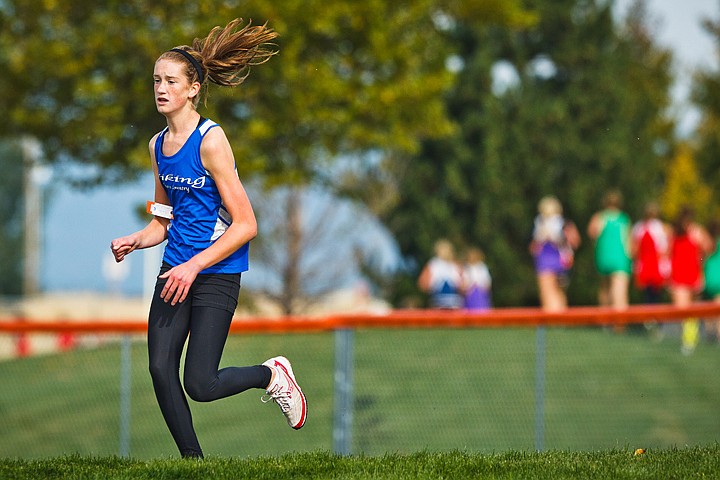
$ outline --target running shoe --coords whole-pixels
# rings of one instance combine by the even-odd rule
[[[273,401],[278,405],[285,416],[289,425],[295,429],[299,429],[305,424],[307,413],[307,406],[305,397],[296,381],[291,365],[288,359],[282,356],[277,356],[264,362],[263,365],[272,369],[275,373],[275,377],[266,390],[266,395],[260,398],[264,404]]]

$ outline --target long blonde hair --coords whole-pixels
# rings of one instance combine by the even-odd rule
[[[236,86],[241,84],[250,73],[250,67],[262,64],[278,53],[276,45],[270,42],[279,35],[265,24],[253,26],[251,20],[245,24],[241,18],[236,18],[223,27],[215,26],[206,37],[193,39],[192,46],[181,45],[163,53],[158,59],[168,59],[187,64],[186,75],[190,83],[199,82],[205,86],[208,81],[223,86]],[[194,63],[178,50],[192,57]],[[199,100],[199,94],[195,99],[195,105]]]

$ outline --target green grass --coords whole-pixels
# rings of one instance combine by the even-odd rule
[[[486,454],[535,451],[535,386],[536,332],[531,329],[362,330],[355,333],[352,452],[376,457],[391,453],[403,459],[418,452],[462,452]],[[720,359],[719,346],[701,344],[693,356],[682,356],[676,337],[657,342],[644,335],[610,333],[601,329],[547,329],[543,428],[546,451],[624,451],[644,447],[662,453],[677,447],[700,447],[714,444],[720,436],[720,418],[717,414],[720,380],[716,372]],[[97,348],[76,350],[62,354],[0,362],[0,458],[51,459],[73,454],[103,458],[119,453],[119,349],[117,343],[107,342]],[[301,455],[332,450],[334,337],[330,332],[321,334],[234,336],[229,339],[222,365],[258,363],[281,352],[290,358],[309,401],[309,420],[301,431],[290,430],[276,407],[260,403],[260,389],[207,404],[191,403],[195,425],[206,456],[249,459],[287,454]],[[138,461],[177,456],[177,452],[157,407],[150,382],[144,341],[140,338],[132,347],[131,457]]]
[[[679,449],[650,450],[642,455],[634,455],[632,450],[617,449],[609,451],[583,452],[552,451],[543,453],[511,452],[496,454],[480,454],[456,451],[436,453],[422,452],[407,455],[389,454],[378,456],[354,456],[342,457],[323,452],[298,453],[251,459],[209,457],[202,461],[163,459],[144,461],[114,457],[95,458],[68,456],[43,460],[0,460],[0,478],[7,479],[170,479],[238,479],[249,478],[261,480],[304,479],[453,479],[546,479],[550,480],[573,479],[657,479],[720,478],[720,447],[716,446]]]

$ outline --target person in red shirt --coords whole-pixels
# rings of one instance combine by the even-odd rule
[[[643,293],[643,302],[648,303],[660,303],[662,292],[669,280],[671,267],[669,253],[672,232],[671,227],[659,218],[659,205],[652,201],[645,206],[644,217],[634,225],[631,234],[631,254],[633,262],[633,274],[635,287]]]
[[[679,307],[686,307],[692,304],[695,298],[703,289],[703,275],[702,271],[703,259],[714,250],[714,244],[712,238],[704,227],[694,220],[694,211],[688,207],[683,207],[674,222],[671,246],[671,272],[670,291],[673,304]],[[692,353],[699,342],[699,320],[695,318],[683,320],[682,329],[682,351],[686,354]]]

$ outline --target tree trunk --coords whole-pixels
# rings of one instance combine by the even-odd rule
[[[301,251],[303,242],[302,213],[300,198],[300,191],[292,187],[287,196],[286,210],[288,226],[287,230],[288,234],[287,245],[287,262],[284,268],[283,275],[283,288],[281,306],[282,304],[283,313],[287,315],[294,313],[294,306],[301,295],[300,272]]]

